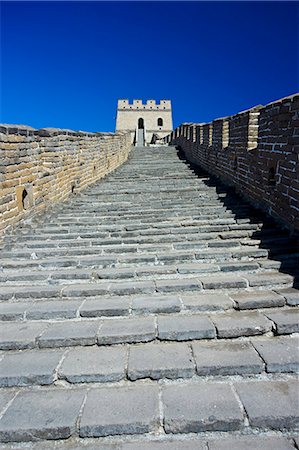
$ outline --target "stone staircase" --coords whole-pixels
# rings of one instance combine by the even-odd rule
[[[0,384],[0,448],[119,450],[148,449],[159,450],[298,449],[298,390],[296,373],[298,369],[298,314],[299,292],[297,288],[299,251],[298,240],[281,229],[234,193],[187,163],[174,147],[135,148],[128,162],[115,172],[70,200],[22,224],[5,237],[0,256]]]

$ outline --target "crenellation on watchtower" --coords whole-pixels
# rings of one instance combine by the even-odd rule
[[[129,99],[118,99],[117,112],[116,131],[129,131],[131,134],[132,143],[138,143],[138,136],[142,140],[143,145],[152,144],[171,133],[173,128],[172,119],[172,111],[171,100],[167,100],[163,99],[158,102],[153,99],[148,99],[145,103],[140,99],[134,99],[132,103],[130,103]]]

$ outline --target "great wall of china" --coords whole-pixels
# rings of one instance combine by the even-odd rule
[[[0,228],[0,449],[65,450],[299,450],[299,404],[298,399],[299,333],[299,249],[298,238],[299,96],[295,95],[207,124],[183,124],[166,137],[164,146],[132,147],[132,133],[151,128],[135,121],[130,132],[90,133],[56,129],[36,130],[25,126],[1,125]],[[161,114],[155,113],[151,134],[160,132]]]

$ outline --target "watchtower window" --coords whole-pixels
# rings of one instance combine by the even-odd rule
[[[143,118],[139,118],[138,121],[138,129],[144,129],[144,120]]]
[[[158,122],[157,120],[158,126],[163,126],[163,119],[162,118],[158,118]]]

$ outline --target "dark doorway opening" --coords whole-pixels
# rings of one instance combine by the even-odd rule
[[[139,118],[138,121],[138,129],[144,129],[144,120],[143,118]]]

